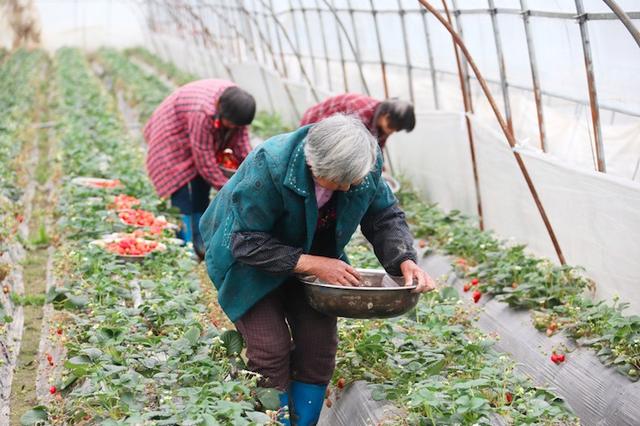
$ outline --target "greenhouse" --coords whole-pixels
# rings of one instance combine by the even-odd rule
[[[631,0],[0,0],[0,425],[18,425],[621,425],[640,425],[640,2]]]

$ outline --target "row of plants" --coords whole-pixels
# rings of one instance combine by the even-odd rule
[[[43,72],[47,59],[42,51],[31,52],[21,49],[11,54],[0,66],[0,133],[0,203],[0,259],[0,283],[2,289],[0,311],[0,338],[5,332],[5,324],[12,320],[7,314],[9,296],[13,289],[4,280],[9,274],[13,265],[5,254],[11,245],[19,241],[18,228],[24,219],[21,199],[26,182],[22,182],[19,177],[26,175],[24,168],[25,153],[22,152],[28,139],[34,136],[30,125],[33,117],[33,107],[38,89],[44,78]]]
[[[171,88],[167,87],[157,76],[147,73],[140,67],[132,62],[122,53],[114,49],[108,48],[101,48],[97,53],[97,58],[101,65],[105,66],[106,71],[114,80],[115,86],[119,89],[123,91],[126,100],[130,105],[138,108],[141,122],[145,124],[159,104],[171,93]],[[129,90],[132,86],[136,90]]]
[[[430,295],[419,306],[423,314],[411,319],[389,322],[341,321],[341,341],[336,374],[336,386],[339,390],[347,380],[365,379],[377,384],[375,397],[391,399],[410,412],[410,418],[399,423],[428,424],[487,422],[491,415],[501,415],[517,423],[535,423],[542,420],[548,423],[575,423],[574,419],[558,398],[546,390],[534,387],[527,379],[513,372],[513,362],[489,349],[491,341],[470,325],[469,312],[465,312],[450,290],[448,296]],[[350,261],[361,267],[371,267],[379,265],[375,256],[362,239],[356,238],[349,246]],[[259,136],[266,138],[287,130],[276,115],[258,114],[253,126],[261,130]],[[406,338],[405,349],[399,351],[397,342]],[[136,84],[131,84],[127,90],[136,91]],[[424,387],[419,396],[412,390]],[[439,314],[434,316],[432,310],[437,310]],[[475,339],[484,343],[474,344]],[[497,360],[501,367],[494,367]],[[404,369],[410,364],[411,370]]]
[[[340,340],[334,381],[339,389],[342,381],[365,380],[373,385],[372,396],[374,400],[389,399],[403,411],[403,418],[391,416],[386,424],[423,425],[465,424],[531,424],[564,425],[580,423],[561,400],[550,390],[535,386],[529,378],[515,371],[515,362],[507,356],[492,349],[496,336],[485,335],[473,324],[475,311],[460,300],[456,290],[450,286],[423,296],[414,311],[406,316],[390,320],[358,321],[341,319],[339,326]]]
[[[179,68],[172,62],[165,61],[159,57],[142,47],[128,48],[123,52],[127,57],[141,60],[151,66],[170,79],[178,86],[181,86],[198,79],[195,75],[184,71]]]
[[[210,302],[201,290],[189,250],[176,244],[169,229],[155,230],[127,225],[116,209],[123,206],[143,209],[156,217],[161,213],[171,215],[162,201],[156,198],[144,172],[141,154],[129,140],[111,98],[91,71],[83,53],[74,49],[62,49],[56,53],[54,84],[59,102],[54,114],[58,121],[57,134],[65,176],[59,203],[57,228],[61,242],[56,250],[55,265],[56,286],[49,291],[46,298],[56,309],[49,339],[50,347],[63,347],[61,351],[43,354],[50,368],[50,401],[23,415],[23,423],[122,425],[126,424],[237,425],[266,424],[272,419],[260,410],[277,405],[277,396],[255,388],[256,377],[245,370],[240,355],[242,340],[235,331],[219,329],[211,324],[206,306]],[[113,232],[125,233],[165,244],[166,250],[155,250],[133,263],[91,241]],[[73,179],[81,176],[118,179],[97,189],[78,186]]]
[[[580,268],[556,265],[549,260],[536,257],[528,253],[525,246],[512,244],[500,240],[491,232],[480,231],[472,220],[457,211],[445,213],[437,205],[424,203],[413,190],[401,191],[398,196],[416,236],[427,240],[430,246],[456,258],[453,265],[458,274],[465,279],[480,281],[476,288],[480,294],[492,295],[514,308],[531,310],[535,327],[551,336],[561,330],[584,346],[592,346],[601,361],[633,380],[637,380],[640,367],[640,315],[624,315],[628,304],[618,301],[595,301],[590,293],[596,285],[585,276]]]

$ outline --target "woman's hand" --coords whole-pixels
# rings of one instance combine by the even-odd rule
[[[436,285],[432,278],[413,261],[411,260],[407,260],[401,263],[400,268],[405,281],[405,286],[413,285],[414,280],[417,280],[417,287],[413,292],[420,293],[435,290]]]
[[[360,274],[352,267],[346,263],[338,259],[319,256],[307,255],[301,255],[295,268],[294,272],[302,274],[310,274],[315,276],[326,283],[343,285],[344,286],[358,286],[360,282]]]

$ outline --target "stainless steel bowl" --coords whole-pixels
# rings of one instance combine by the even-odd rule
[[[223,174],[225,177],[230,178],[237,172],[237,169],[231,169],[220,166],[219,167],[223,173]]]
[[[328,315],[360,319],[369,318],[388,318],[402,315],[417,305],[420,295],[411,291],[416,289],[416,285],[404,287],[404,278],[390,276],[381,270],[363,269],[358,269],[362,277],[361,287],[347,287],[329,284],[321,281],[316,276],[308,276],[299,278],[305,287],[305,294],[308,302],[315,309]]]

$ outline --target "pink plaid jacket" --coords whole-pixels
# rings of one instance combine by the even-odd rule
[[[350,93],[346,93],[329,98],[318,104],[308,109],[304,114],[299,125],[305,125],[318,122],[334,114],[339,113],[350,115],[354,115],[359,118],[372,134],[377,139],[381,149],[385,146],[387,135],[379,136],[374,119],[375,111],[381,102],[365,95]]]
[[[178,89],[163,101],[154,112],[144,129],[144,137],[148,145],[146,163],[148,174],[159,196],[167,197],[189,182],[199,174],[216,189],[221,188],[228,180],[219,169],[215,155],[226,148],[232,148],[239,161],[244,160],[250,150],[248,126],[233,130],[215,129],[213,123],[213,117],[216,113],[217,100],[225,89],[235,85],[231,81],[207,79],[190,83]]]

